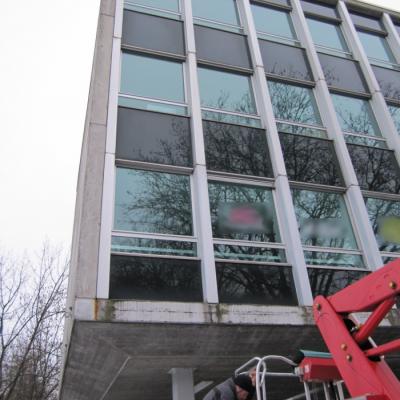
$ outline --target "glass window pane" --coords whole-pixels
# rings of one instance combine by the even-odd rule
[[[130,169],[126,168],[117,168],[116,179],[114,228],[118,230],[129,231],[151,232],[171,234],[192,235],[192,224],[191,201],[190,185],[188,176]]]
[[[291,21],[289,13],[284,11],[271,8],[252,3],[251,5],[253,17],[255,25],[257,31],[292,39],[296,39],[295,31]]]
[[[286,167],[287,173],[290,180],[320,184],[339,186],[344,186],[343,180],[335,152],[334,147],[332,142],[325,140],[298,135],[280,133],[280,139]]]
[[[121,93],[139,96],[181,102],[185,102],[183,76],[183,68],[182,63],[176,62],[124,52],[122,56],[121,85]]]
[[[374,198],[366,198],[366,204],[369,217],[380,251],[395,252],[400,252],[400,201],[392,201]]]
[[[225,303],[292,305],[298,304],[297,303],[291,267],[264,266],[240,264],[218,263],[216,264],[219,301]]]
[[[184,301],[203,302],[202,293],[200,262],[191,260],[139,257],[122,256],[112,255],[111,260],[110,283],[110,298],[117,299],[153,300],[162,301]]]
[[[272,81],[268,81],[268,86],[276,120],[277,119],[286,120],[294,122],[315,125],[321,125],[321,121],[316,102],[311,89]]]
[[[244,246],[240,245],[232,244],[214,244],[214,250],[215,258],[220,259],[242,260],[259,262],[263,262],[286,263],[286,258],[284,249],[277,249],[273,248]]]
[[[301,240],[304,245],[341,248],[356,249],[357,246],[344,199],[341,194],[294,189],[292,191],[295,210],[300,232]]]
[[[312,74],[305,51],[300,48],[263,40],[259,40],[260,48],[265,71],[268,74],[272,74],[286,77],[294,79],[312,81],[313,79]]]
[[[335,7],[327,4],[321,4],[314,1],[302,0],[301,0],[301,4],[304,12],[307,13],[307,12],[332,18],[337,18],[339,17]]]
[[[319,295],[328,296],[332,295],[337,292],[362,278],[368,274],[367,272],[356,271],[352,270],[336,270],[312,268],[308,268],[308,274],[312,291],[313,297],[315,297]]]
[[[218,123],[203,120],[203,129],[205,141],[207,168],[210,170],[221,171],[240,174],[258,176],[273,177],[273,173],[269,153],[265,131],[257,129],[234,125]]]
[[[334,94],[331,95],[331,96],[340,125],[343,131],[369,135],[376,136],[381,136],[377,123],[373,114],[371,106],[367,100]]]
[[[145,6],[177,12],[179,12],[179,0],[129,0],[128,2],[133,4],[137,4]]]
[[[123,159],[191,167],[193,165],[190,130],[190,122],[188,118],[150,112],[119,107],[118,112],[117,132],[116,157]]]
[[[384,28],[379,18],[373,17],[373,16],[361,14],[354,11],[350,11],[350,15],[353,22],[356,25],[368,28],[368,29],[383,30],[384,30]]]
[[[400,170],[393,151],[370,147],[349,144],[347,145],[350,155],[360,186],[364,190],[393,193],[400,193]]]
[[[207,19],[233,25],[240,25],[238,13],[236,6],[236,2],[233,0],[192,0],[193,16],[200,18]]]
[[[394,106],[389,105],[388,108],[394,122],[398,132],[400,135],[400,107]]]
[[[267,189],[257,187],[218,182],[209,182],[209,194],[213,234],[214,237],[236,239],[254,241],[277,242],[281,241],[275,213],[273,200],[272,191]]]
[[[249,76],[232,73],[219,70],[198,67],[198,71],[201,102],[201,106],[230,111],[251,114],[256,114],[256,108],[251,85],[251,81]]]
[[[371,66],[374,72],[379,84],[383,95],[387,98],[398,100],[400,100],[400,72],[396,70]]]
[[[347,46],[344,38],[339,26],[329,23],[314,19],[307,18],[307,22],[314,42],[317,45],[328,47],[343,51],[349,51]]]
[[[365,51],[368,57],[371,58],[395,63],[396,62],[386,41],[384,37],[379,36],[369,33],[358,31],[358,34]]]
[[[359,255],[340,253],[322,252],[304,251],[305,260],[307,265],[339,267],[356,268],[366,268],[362,257]]]

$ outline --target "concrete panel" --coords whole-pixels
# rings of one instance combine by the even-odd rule
[[[101,0],[100,5],[100,14],[102,14],[110,16],[115,16],[116,4],[116,0]]]

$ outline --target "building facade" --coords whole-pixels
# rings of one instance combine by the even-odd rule
[[[134,398],[188,400],[202,397],[206,391],[251,357],[269,352],[287,355],[304,346],[323,347],[313,324],[309,306],[317,294],[330,295],[400,255],[400,14],[357,1],[263,0],[102,0],[78,183],[68,303],[70,312],[65,335],[66,345],[61,400],[126,400]],[[378,334],[391,336],[399,324],[395,315]],[[296,393],[296,384],[285,384],[288,395]],[[284,390],[271,385],[275,396]]]

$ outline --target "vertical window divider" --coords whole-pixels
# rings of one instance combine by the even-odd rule
[[[395,58],[397,63],[400,63],[400,37],[389,15],[390,14],[384,13],[382,17],[382,21],[386,30],[388,34],[386,37],[386,39],[394,57]]]
[[[200,96],[197,74],[197,62],[194,29],[192,7],[191,0],[182,0],[181,4],[184,21],[184,28],[186,40],[186,47],[187,59],[185,64],[186,68],[186,75],[188,87],[187,95],[187,99],[191,112],[191,125],[194,171],[192,180],[196,203],[191,206],[194,210],[196,232],[198,239],[198,250],[201,261],[203,297],[204,302],[211,303],[219,303],[212,233],[210,207],[209,202],[204,140],[202,126],[202,120]]]
[[[276,208],[278,221],[281,221],[280,229],[287,255],[288,262],[292,265],[292,269],[298,300],[300,305],[312,305],[313,302],[308,274],[299,234],[298,227],[284,161],[272,105],[269,94],[266,77],[260,50],[256,31],[253,19],[249,0],[238,0],[237,3],[243,17],[244,26],[245,32],[248,36],[250,52],[254,67],[254,76],[253,78],[256,83],[254,89],[259,107],[259,112],[267,130],[267,139],[276,182]]]

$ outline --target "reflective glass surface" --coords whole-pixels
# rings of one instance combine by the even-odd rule
[[[285,11],[267,7],[252,3],[251,7],[256,30],[262,32],[274,35],[292,39],[296,39],[295,31],[291,21],[289,13]]]
[[[285,251],[282,249],[277,249],[262,247],[263,248],[257,247],[245,246],[234,244],[214,244],[214,252],[215,258],[219,259],[244,260],[249,261],[264,262],[285,263],[286,261]]]
[[[364,263],[362,257],[359,255],[340,253],[304,251],[305,260],[307,265],[339,267],[360,268],[366,268]]]
[[[117,132],[116,157],[122,159],[133,160],[183,166],[193,166],[190,130],[190,122],[188,118],[150,112],[119,107],[118,112]]]
[[[157,112],[161,113],[174,114],[184,116],[188,115],[188,110],[186,105],[181,105],[161,102],[150,99],[133,98],[123,95],[119,95],[118,100],[118,105],[124,107],[139,109]]]
[[[124,52],[122,56],[121,81],[121,93],[145,97],[181,102],[185,101],[182,63],[176,62]]]
[[[207,107],[229,111],[251,114],[256,114],[256,108],[251,85],[251,81],[249,76],[232,73],[219,70],[199,67],[198,72],[200,90],[201,104],[203,107]]]
[[[400,201],[392,201],[374,198],[366,198],[366,204],[369,217],[380,251],[395,252],[400,252]]]
[[[358,34],[365,51],[368,57],[371,58],[395,63],[396,62],[387,43],[385,38],[380,36],[369,33],[358,31]]]
[[[239,126],[208,121],[203,121],[203,129],[205,141],[207,169],[211,170],[228,172],[247,175],[273,177],[273,174],[266,137],[265,131],[263,130]]]
[[[293,189],[292,192],[295,210],[300,232],[301,240],[303,245],[341,248],[356,249],[357,246],[348,214],[345,202],[341,194],[305,190]]]
[[[307,12],[332,18],[338,18],[338,14],[335,7],[327,4],[323,4],[315,2],[316,1],[301,0],[301,4],[304,12],[307,13]]]
[[[381,19],[372,16],[358,13],[352,10],[351,9],[350,14],[351,18],[354,24],[356,25],[365,27],[369,29],[382,30],[384,29],[383,25],[380,20]]]
[[[312,81],[313,79],[312,73],[304,50],[297,47],[287,45],[263,40],[259,40],[260,48],[264,66],[265,72],[269,74],[277,75],[299,80],[303,80]]]
[[[110,280],[110,299],[119,299],[153,300],[164,301],[190,301],[199,302],[203,301],[202,294],[200,262],[191,260],[139,257],[121,256],[111,255]]]
[[[392,193],[400,193],[400,170],[393,151],[363,146],[347,144],[350,155],[361,189],[365,190]]]
[[[347,46],[343,35],[338,25],[333,24],[310,18],[307,18],[307,22],[314,42],[317,46],[318,45],[331,48],[338,50],[345,51],[349,51]]]
[[[286,120],[294,122],[315,125],[321,125],[321,120],[312,90],[307,88],[268,80],[268,86],[273,107],[276,120],[277,119]]]
[[[383,96],[391,99],[400,100],[400,72],[396,70],[391,69],[372,66],[374,72],[380,86]]]
[[[312,293],[314,297],[318,295],[329,296],[335,293],[365,276],[369,273],[365,272],[350,270],[336,270],[312,268],[308,268],[307,270],[310,282]]]
[[[222,303],[266,304],[287,305],[295,305],[297,303],[292,274],[292,269],[289,267],[265,266],[240,264],[216,263],[217,279],[219,299]]]
[[[400,107],[396,106],[388,105],[388,108],[394,122],[398,132],[400,135]]]
[[[258,128],[262,128],[261,120],[259,117],[242,114],[224,113],[207,110],[202,110],[202,117],[206,120],[210,120],[223,123],[232,124],[242,125],[250,127]]]
[[[240,25],[238,13],[235,0],[192,0],[193,14],[194,17],[202,18],[220,22],[232,25]]]
[[[187,176],[122,168],[117,168],[116,175],[114,229],[126,231],[154,232],[158,233],[192,235],[191,195],[189,177]]]
[[[377,123],[373,114],[371,106],[367,100],[351,97],[334,94],[331,94],[332,99],[340,125],[343,131],[369,135],[376,136],[381,136]]]
[[[272,192],[273,191],[257,187],[218,182],[209,182],[209,194],[213,233],[213,237],[236,239],[254,241],[277,242],[281,241],[275,213]]]
[[[290,180],[320,184],[340,186],[344,186],[344,184],[337,159],[334,149],[333,143],[327,140],[323,140],[304,136],[280,133],[280,139],[287,173]]]
[[[128,0],[128,3],[143,5],[144,6],[167,10],[177,12],[179,12],[179,0]]]

